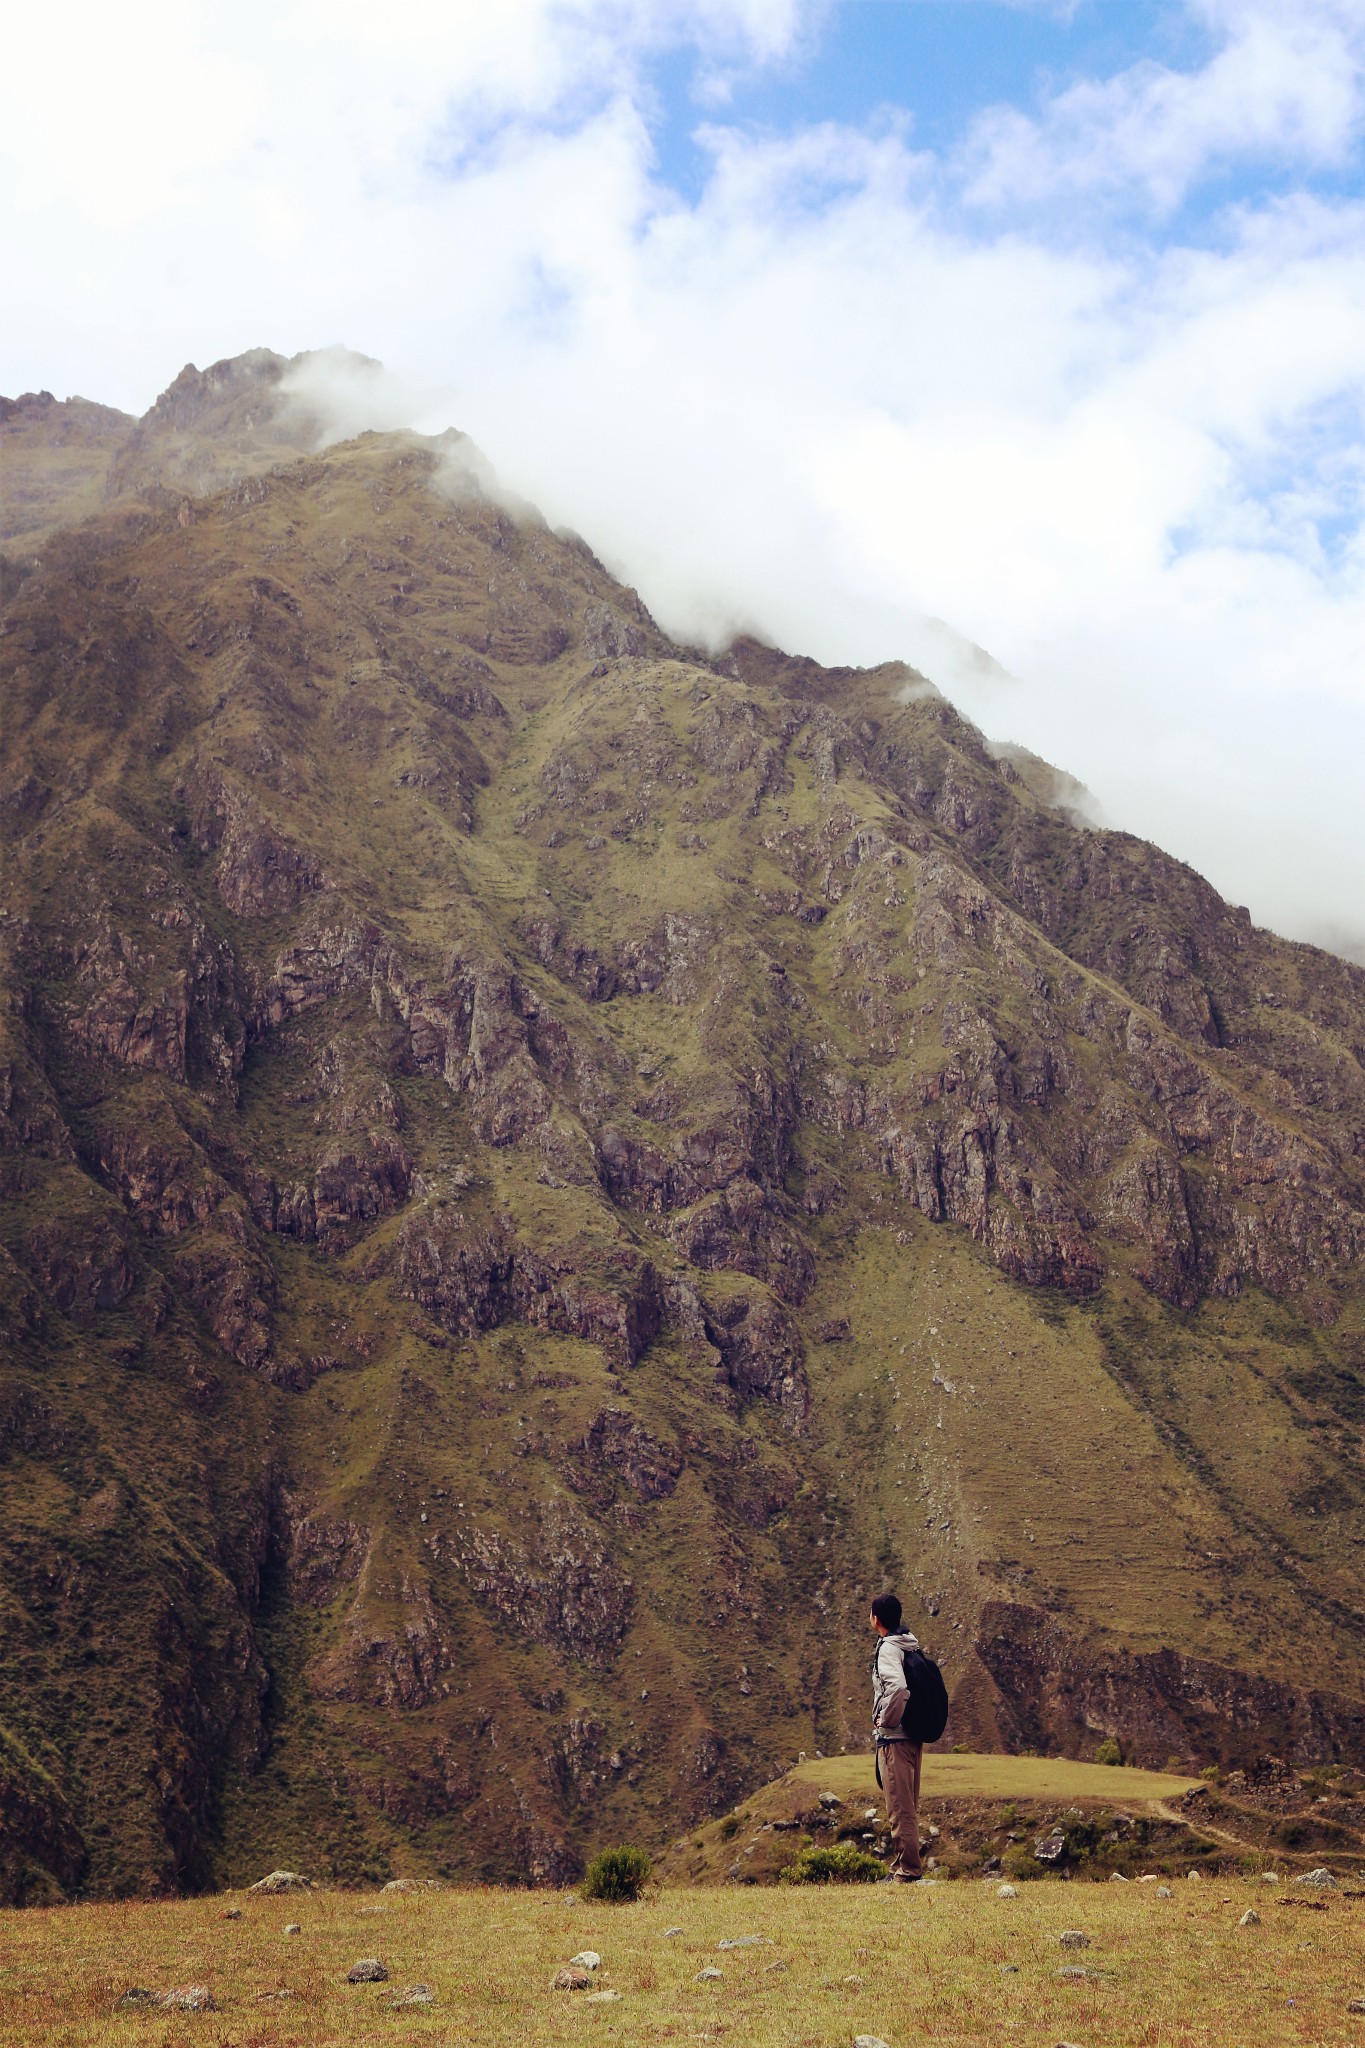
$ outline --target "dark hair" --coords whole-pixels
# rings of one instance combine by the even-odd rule
[[[877,1595],[871,1602],[871,1615],[892,1634],[900,1629],[902,1618],[902,1606],[897,1596],[890,1592]]]

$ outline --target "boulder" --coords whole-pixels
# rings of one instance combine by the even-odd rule
[[[350,1983],[374,1983],[387,1982],[389,1974],[387,1968],[379,1958],[370,1957],[357,1960],[348,1971],[346,1981]]]

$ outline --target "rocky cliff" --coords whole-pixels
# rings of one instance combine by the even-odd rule
[[[605,1838],[663,1840],[797,1753],[862,1740],[865,1598],[891,1578],[952,1678],[959,1738],[1084,1750],[1110,1732],[1147,1761],[1241,1759],[1258,1716],[1295,1760],[1360,1753],[1365,1677],[1360,1426],[1365,1414],[1365,971],[1273,937],[1155,847],[1083,825],[1070,795],[983,739],[909,669],[829,670],[745,639],[716,660],[673,645],[581,542],[497,501],[460,437],[373,436],[321,450],[280,359],[264,351],[178,379],[142,422],[42,395],[0,405],[9,505],[0,744],[0,1799],[9,1897],[202,1885],[282,1862],[344,1877],[402,1870],[562,1879]]]

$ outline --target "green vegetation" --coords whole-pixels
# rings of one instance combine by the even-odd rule
[[[1096,1751],[1095,1761],[1102,1766],[1122,1766],[1124,1760],[1121,1746],[1115,1738],[1107,1737],[1101,1742]]]
[[[886,1876],[885,1866],[876,1858],[846,1842],[831,1847],[813,1845],[802,1850],[794,1860],[779,1872],[779,1882],[786,1884],[869,1883],[882,1881]]]
[[[603,1851],[589,1863],[581,1887],[581,1895],[585,1900],[621,1903],[637,1900],[651,1877],[651,1860],[647,1853],[636,1847],[627,1845]]]

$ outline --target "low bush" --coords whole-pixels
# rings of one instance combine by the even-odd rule
[[[612,1902],[628,1902],[638,1899],[651,1874],[651,1862],[646,1852],[633,1846],[623,1846],[601,1852],[589,1865],[580,1888],[583,1899]]]
[[[878,1882],[886,1877],[885,1868],[878,1859],[847,1842],[830,1847],[813,1846],[802,1851],[794,1861],[779,1872],[779,1882],[791,1884]]]
[[[1114,1737],[1107,1737],[1099,1745],[1096,1751],[1095,1760],[1099,1765],[1114,1766],[1121,1766],[1124,1760],[1120,1745]]]

